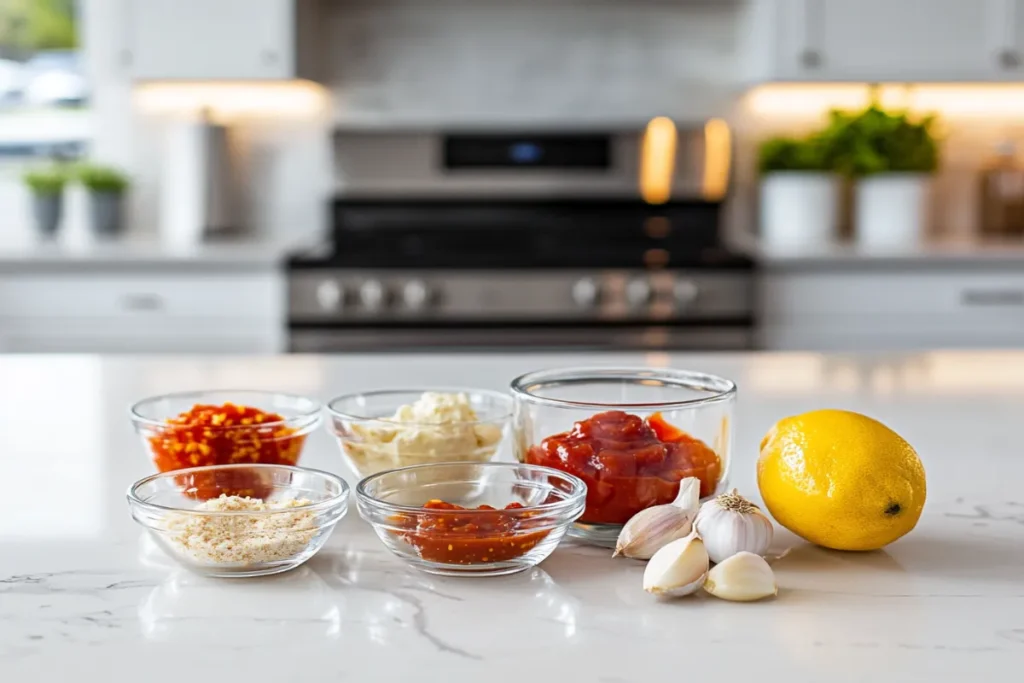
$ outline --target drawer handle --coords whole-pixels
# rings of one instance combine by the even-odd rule
[[[139,312],[153,312],[162,310],[164,307],[164,301],[159,295],[153,294],[130,294],[123,297],[122,302],[122,306],[127,310]]]
[[[816,50],[808,49],[800,53],[800,61],[803,67],[810,69],[818,69],[822,64],[822,56],[820,52]]]
[[[993,289],[989,290],[964,290],[961,295],[961,304],[965,306],[989,307],[996,306],[1010,306],[1017,307],[1024,306],[1024,290],[1008,289]]]
[[[1021,58],[1020,54],[1012,50],[1004,50],[999,53],[999,62],[1002,68],[1010,70],[1019,68],[1021,62]]]

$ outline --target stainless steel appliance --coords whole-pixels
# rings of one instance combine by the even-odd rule
[[[723,246],[719,236],[722,202],[728,174],[728,146],[710,129],[678,131],[673,124],[669,129],[588,133],[350,134],[336,136],[340,188],[333,206],[333,227],[330,242],[289,261],[289,333],[291,350],[302,352],[452,348],[743,349],[753,346],[753,262]]]
[[[212,121],[208,112],[203,111],[198,120],[173,122],[170,126],[162,176],[161,219],[161,230],[167,238],[186,243],[235,234],[241,229],[238,213],[238,171],[229,128]]]

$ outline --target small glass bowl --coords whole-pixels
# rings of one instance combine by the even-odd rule
[[[324,544],[337,523],[347,513],[349,488],[341,477],[322,471],[288,466],[254,464],[250,465],[223,465],[187,469],[153,475],[139,481],[130,488],[127,497],[133,519],[148,530],[160,548],[185,567],[199,574],[216,577],[253,577],[284,572],[299,566],[313,556]],[[197,508],[219,491],[226,495],[255,488],[265,491],[263,500],[269,503],[308,499],[309,505],[257,511],[208,511]]]
[[[327,411],[330,417],[330,427],[349,466],[361,477],[400,467],[443,462],[487,462],[495,457],[507,435],[512,412],[512,399],[501,392],[455,387],[434,388],[382,390],[340,396],[328,402]],[[434,423],[424,422],[402,422],[391,419],[399,408],[416,403],[427,392],[443,394],[464,394],[477,417],[476,421]]]
[[[251,463],[296,465],[303,449],[307,435],[317,427],[321,418],[321,406],[317,401],[297,395],[255,390],[218,390],[169,394],[145,399],[130,408],[131,419],[158,471],[164,472],[197,466]],[[225,404],[254,408],[281,416],[284,420],[218,427],[168,423],[169,419],[176,418],[198,405],[221,406]]]
[[[720,464],[717,480],[701,486],[704,497],[725,490],[728,480],[733,415],[736,387],[732,381],[704,373],[664,368],[583,367],[539,371],[526,374],[514,380],[511,387],[514,402],[513,449],[519,461],[564,469],[573,474],[580,474],[589,487],[587,510],[569,532],[570,536],[595,545],[613,547],[625,519],[612,523],[600,518],[611,500],[617,506],[616,513],[636,514],[628,509],[629,497],[658,499],[654,504],[672,502],[675,479],[663,479],[650,472],[642,474],[635,470],[606,478],[607,467],[604,463],[587,474],[565,465],[566,449],[561,447],[556,458],[544,454],[539,445],[547,438],[573,430],[574,424],[608,411],[620,411],[646,419],[659,412],[666,425],[697,439],[716,453]],[[612,456],[621,458],[621,453],[611,444]],[[701,445],[694,445],[691,452],[706,451]]]
[[[431,464],[408,467],[382,472],[363,479],[356,488],[357,505],[361,516],[370,523],[383,543],[396,555],[415,567],[429,573],[453,576],[490,576],[516,573],[534,566],[549,556],[584,509],[587,486],[579,478],[549,468],[513,463],[488,462]],[[467,508],[489,505],[496,510],[429,510],[421,507],[430,500],[440,500]],[[510,503],[521,503],[521,509],[503,510]],[[502,531],[480,531],[489,528]]]

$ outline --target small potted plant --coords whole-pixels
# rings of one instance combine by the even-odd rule
[[[802,138],[778,137],[761,142],[758,153],[758,166],[761,176],[761,240],[766,247],[803,248],[832,242],[838,233],[840,185],[839,177],[832,168],[832,148],[829,140],[819,132]]]
[[[55,235],[60,226],[63,210],[63,191],[67,180],[67,176],[63,168],[56,166],[31,169],[24,174],[23,179],[31,194],[32,202],[32,210],[38,229],[44,236],[51,237]]]
[[[833,112],[830,133],[834,138],[838,168],[856,180],[854,195],[854,222],[855,238],[862,246],[882,248],[903,248],[917,245],[927,231],[931,182],[939,164],[939,144],[934,132],[935,116],[914,117],[904,111],[886,111],[877,104],[873,104],[862,111],[854,113]]]
[[[116,235],[123,231],[124,196],[129,186],[128,178],[118,170],[108,167],[93,165],[84,165],[79,167],[77,174],[79,180],[88,192],[89,202],[89,215],[93,231],[98,235],[109,236]]]

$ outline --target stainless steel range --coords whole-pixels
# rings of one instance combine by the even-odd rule
[[[350,134],[335,137],[340,180],[330,243],[289,261],[289,329],[291,350],[300,352],[472,348],[688,349],[719,350],[753,347],[753,262],[723,246],[720,239],[721,204],[728,177],[728,150],[720,128],[680,131],[665,121],[641,131],[588,133]]]

